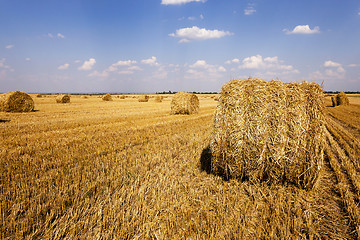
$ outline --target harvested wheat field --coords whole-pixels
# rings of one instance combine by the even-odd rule
[[[360,152],[360,104],[354,104],[350,96],[350,106],[331,107],[331,98],[325,98],[324,117],[324,159],[315,184],[307,190],[290,183],[272,184],[235,179],[226,180],[222,177],[212,173],[211,164],[212,158],[209,146],[213,129],[215,110],[219,103],[211,98],[200,98],[199,113],[191,115],[170,115],[171,96],[160,102],[150,101],[145,105],[136,98],[114,99],[110,102],[100,101],[97,96],[90,96],[86,99],[73,96],[70,104],[56,104],[53,98],[35,98],[35,111],[27,113],[16,113],[0,112],[0,187],[0,239],[358,239],[360,235],[360,214],[359,210],[360,174],[359,156]]]

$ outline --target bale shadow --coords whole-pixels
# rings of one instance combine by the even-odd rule
[[[206,171],[209,175],[211,172],[211,167],[212,155],[210,147],[210,145],[209,145],[205,148],[204,148],[201,154],[200,161],[200,167],[202,171]]]
[[[0,119],[0,123],[4,123],[9,122],[11,121],[9,120]]]

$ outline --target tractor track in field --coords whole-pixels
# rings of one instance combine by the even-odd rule
[[[357,136],[353,134],[354,132],[352,128],[350,128],[348,124],[338,119],[331,114],[327,114],[325,128],[326,126],[325,134],[326,138],[325,147],[325,162],[330,164],[331,169],[336,178],[337,182],[336,187],[337,191],[341,196],[343,200],[344,209],[348,214],[352,222],[358,238],[360,237],[360,161],[360,145]]]

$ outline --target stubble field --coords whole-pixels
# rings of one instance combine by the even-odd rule
[[[331,101],[327,96],[325,111],[326,118],[325,161],[318,181],[312,190],[308,191],[289,185],[255,185],[237,180],[227,181],[210,173],[211,155],[208,148],[214,113],[217,103],[211,96],[200,96],[200,113],[192,115],[169,115],[171,95],[159,104],[152,98],[147,102],[138,102],[136,98],[115,99],[108,103],[95,96],[84,98],[73,95],[69,104],[56,104],[53,96],[37,97],[33,95],[36,111],[29,113],[0,113],[0,229],[1,239],[357,239],[360,235],[360,140],[360,96],[349,96],[351,106],[330,107]]]

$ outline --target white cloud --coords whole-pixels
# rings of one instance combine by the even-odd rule
[[[236,63],[240,63],[240,60],[236,58],[234,58],[234,59],[226,61],[225,63],[228,64]]]
[[[7,59],[4,58],[0,59],[0,68],[6,69],[10,69],[10,67],[9,66],[5,64],[6,60]]]
[[[323,63],[323,67],[325,67],[326,68],[322,70],[324,71],[317,71],[311,74],[310,73],[310,78],[317,80],[324,80],[324,79],[328,80],[339,79],[344,79],[346,75],[346,71],[342,66],[342,64],[329,60],[328,60]]]
[[[312,29],[308,26],[310,25],[298,25],[291,31],[290,31],[287,29],[282,30],[287,33],[285,34],[315,34],[320,33],[320,28],[317,26],[314,27],[314,29]]]
[[[8,45],[4,47],[7,49],[11,49],[15,46],[13,45]]]
[[[88,75],[88,76],[92,77],[107,78],[109,75],[113,73],[130,75],[134,73],[134,71],[139,71],[143,70],[138,66],[136,66],[132,65],[137,63],[138,62],[134,60],[121,60],[117,62],[112,64],[107,68],[101,72],[95,71]]]
[[[109,76],[109,73],[106,71],[101,72],[101,73],[97,71],[95,71],[91,73],[87,76],[92,77],[94,77],[105,78]]]
[[[59,34],[58,32],[57,37],[64,39],[66,37],[60,33]]]
[[[47,37],[54,38],[54,36],[50,33],[46,34],[49,36]]]
[[[247,15],[251,15],[255,13],[256,11],[253,6],[249,6],[244,10],[244,14]]]
[[[262,69],[260,70],[269,69],[277,70],[290,71],[296,73],[299,71],[295,69],[290,65],[285,65],[279,60],[277,56],[264,58],[260,55],[257,55],[255,56],[248,57],[243,59],[242,64],[238,67],[241,69]]]
[[[133,60],[130,60],[122,61],[121,60],[117,62],[108,67],[107,71],[114,72],[112,71],[117,71],[118,69],[118,67],[125,66],[131,66],[132,64],[136,64],[137,62]]]
[[[24,59],[27,61],[31,61],[31,58],[28,57]]]
[[[200,19],[203,20],[204,18],[203,14],[200,14]]]
[[[92,69],[92,68],[96,62],[97,61],[93,58],[91,58],[87,61],[84,61],[83,65],[77,69],[87,71]]]
[[[349,64],[348,67],[352,67],[351,68],[359,66],[358,64]]]
[[[156,62],[157,58],[154,56],[153,55],[150,59],[145,59],[140,61],[143,63],[151,66],[156,66],[160,64]]]
[[[194,64],[190,65],[188,70],[186,72],[185,78],[190,79],[191,79],[214,80],[220,77],[223,77],[223,73],[227,71],[223,66],[213,65],[209,64],[204,60],[197,60]]]
[[[324,62],[324,67],[337,67],[341,66],[341,64],[336,62],[334,62],[330,60]]]
[[[184,4],[192,2],[203,2],[203,3],[207,1],[208,0],[162,0],[161,4],[166,5],[177,5]]]
[[[69,65],[70,64],[66,63],[65,64],[58,66],[59,71],[60,70],[64,70],[68,69]]]
[[[196,21],[196,17],[188,17],[188,20],[194,21],[195,19]]]
[[[196,26],[194,26],[190,28],[184,28],[176,30],[176,33],[172,33],[168,36],[180,38],[180,43],[182,43],[189,42],[193,40],[205,40],[210,39],[219,38],[230,35],[233,35],[233,33],[226,31],[216,30],[208,30],[204,28],[201,29]]]
[[[340,73],[344,73],[346,72],[344,68],[343,69],[342,64],[329,60],[324,62],[323,66],[329,68],[336,68],[336,72],[342,74]],[[334,70],[327,69],[326,71],[329,73],[330,73]],[[334,74],[329,74],[332,75]]]

